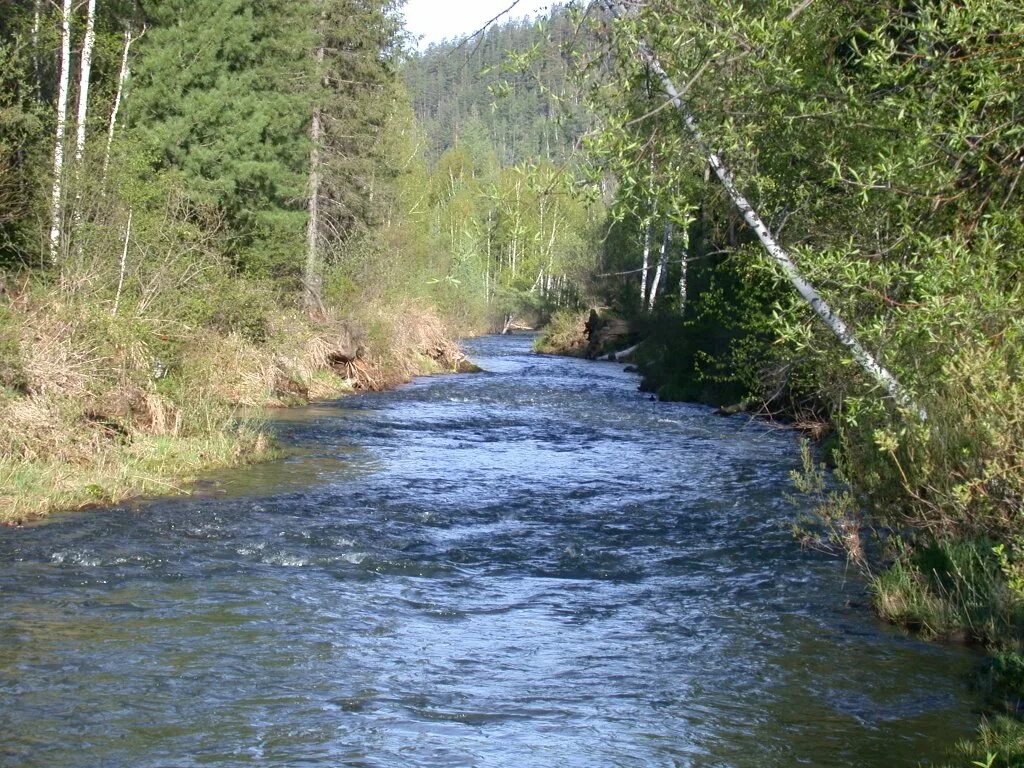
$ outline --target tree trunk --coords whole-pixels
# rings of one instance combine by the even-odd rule
[[[683,245],[682,249],[683,255],[680,262],[679,297],[680,301],[679,306],[679,314],[684,315],[687,301],[688,283],[688,263],[690,247],[690,228],[686,226],[683,230]]]
[[[116,316],[118,312],[125,279],[133,216],[133,211],[130,209],[126,229],[124,243],[120,262],[119,275],[119,279],[112,311],[112,315]]]
[[[121,64],[115,96],[109,122],[101,176],[101,186],[105,193],[113,142],[115,137],[116,125],[125,85],[130,73],[129,68],[129,50],[133,41],[130,28],[124,32],[124,44]]]
[[[81,56],[74,161],[73,165],[75,200],[72,213],[73,217],[73,234],[80,228],[82,217],[81,209],[82,199],[81,180],[86,138],[89,91],[93,51],[95,43],[95,18],[96,0],[89,0],[87,7],[86,27]]]
[[[671,245],[673,230],[673,226],[672,221],[665,219],[663,237],[659,261],[655,273],[649,299],[648,310],[653,311],[663,275],[667,278],[667,266],[668,252]]]
[[[58,263],[64,214],[63,203],[64,147],[66,127],[68,94],[70,74],[71,42],[70,24],[72,11],[72,0],[63,0],[61,19],[61,61],[58,87],[56,113],[56,131],[53,160],[53,182],[51,200],[51,224],[49,240],[49,255],[52,263]]]
[[[626,349],[616,352],[610,353],[600,359],[613,362],[619,362],[628,361],[629,358],[636,353],[642,343],[642,341]]]
[[[307,234],[307,251],[304,275],[304,301],[307,311],[314,312],[323,308],[322,299],[322,276],[320,272],[320,215],[319,206],[322,127],[322,115],[320,105],[314,106],[310,131],[311,146],[310,155],[309,190]],[[322,69],[325,56],[324,44],[321,38],[316,53],[317,72],[319,77]]]
[[[728,195],[750,229],[756,234],[764,249],[780,267],[791,283],[843,345],[847,347],[858,364],[901,406],[915,413],[923,420],[927,419],[927,414],[890,371],[883,367],[867,349],[862,346],[845,322],[804,278],[788,253],[776,239],[753,207],[740,192],[730,172],[717,153],[710,149],[694,117],[682,99],[677,88],[657,57],[644,41],[638,41],[638,51],[641,59],[658,78],[665,93],[681,116],[686,130],[724,187]],[[622,3],[617,0],[604,0],[607,6],[615,18],[625,17],[626,12]]]
[[[320,274],[319,233],[320,224],[319,203],[320,175],[320,143],[322,130],[320,109],[315,107],[310,131],[312,143],[310,156],[309,191],[307,234],[307,251],[304,280],[304,298],[306,309],[312,312],[322,307],[322,278]]]
[[[652,219],[648,218],[645,223],[644,228],[643,260],[642,263],[641,276],[640,297],[641,309],[646,305],[647,295],[648,276],[650,259],[652,235]]]
[[[75,148],[74,161],[77,169],[83,159],[86,139],[88,101],[93,51],[95,43],[95,18],[96,0],[89,0],[87,6],[86,29],[81,56]]]

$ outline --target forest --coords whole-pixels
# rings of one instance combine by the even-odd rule
[[[648,392],[663,401],[698,402],[796,430],[805,437],[803,471],[793,474],[794,493],[813,500],[817,512],[793,525],[800,543],[842,556],[867,576],[872,604],[882,617],[929,639],[974,643],[989,650],[983,682],[995,713],[963,758],[985,767],[1024,764],[1024,728],[1015,717],[1024,698],[1024,180],[1024,11],[1017,0],[841,1],[722,0],[571,3],[543,19],[495,24],[476,36],[413,49],[393,0],[59,0],[5,0],[0,7],[0,520],[15,524],[53,511],[178,490],[205,469],[265,459],[276,452],[257,410],[389,387],[419,374],[467,368],[457,338],[545,325],[541,351],[595,357],[627,351]]]
[[[462,362],[454,338],[514,321],[522,306],[577,301],[591,208],[569,193],[567,171],[525,149],[517,163],[503,163],[485,142],[463,141],[439,157],[399,72],[410,54],[393,4],[358,0],[278,4],[244,0],[222,3],[66,1],[60,4],[6,1],[0,21],[0,269],[0,518],[16,521],[57,509],[177,488],[200,469],[255,459],[273,450],[257,420],[239,417],[242,408],[303,402],[354,389],[380,389],[419,373],[456,367]]]

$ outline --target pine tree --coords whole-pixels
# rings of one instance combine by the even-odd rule
[[[296,51],[312,50],[316,8],[306,0],[273,5],[252,0],[166,0],[149,9],[150,28],[135,80],[130,128],[147,145],[155,172],[181,175],[195,206],[221,212],[230,254],[239,267],[255,273],[287,275],[300,272],[306,210],[306,186],[309,157],[307,131],[310,118],[310,57],[296,56]]]

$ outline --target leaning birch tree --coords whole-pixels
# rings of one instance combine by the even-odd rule
[[[117,121],[124,94],[125,86],[130,75],[129,56],[131,46],[134,41],[131,27],[124,31],[124,42],[121,63],[119,71],[116,90],[109,120],[101,176],[101,185],[105,193],[113,145],[117,127]]]
[[[642,39],[636,39],[634,44],[638,57],[654,76],[668,100],[666,105],[671,107],[680,115],[685,130],[693,144],[719,180],[730,200],[763,247],[807,304],[845,347],[862,369],[902,407],[917,414],[922,420],[927,418],[926,411],[917,404],[914,397],[887,368],[883,366],[871,352],[860,343],[853,331],[803,275],[788,252],[782,245],[753,206],[741,192],[730,170],[716,151],[712,150],[683,95],[653,49]],[[601,0],[604,6],[617,21],[627,20],[628,13],[623,3],[618,0]]]

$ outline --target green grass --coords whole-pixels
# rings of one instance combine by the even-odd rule
[[[974,740],[960,742],[956,747],[956,762],[950,764],[947,768],[1024,768],[1024,723],[1012,718],[1000,716],[984,722],[980,728],[978,735]]]
[[[1018,593],[1009,588],[992,543],[984,538],[966,541],[933,542],[903,555],[889,568],[878,575],[872,583],[874,605],[879,614],[890,622],[908,627],[929,638],[963,639],[996,649],[1018,647],[1024,637],[1024,603]]]
[[[121,502],[129,498],[144,496],[149,497],[185,493],[189,485],[204,471],[270,459],[275,452],[260,426],[244,424],[230,429],[194,436],[151,435],[138,437],[129,444],[111,444],[94,455],[88,463],[71,464],[60,459],[29,459],[0,456],[0,522],[10,524],[44,516],[53,512]]]

